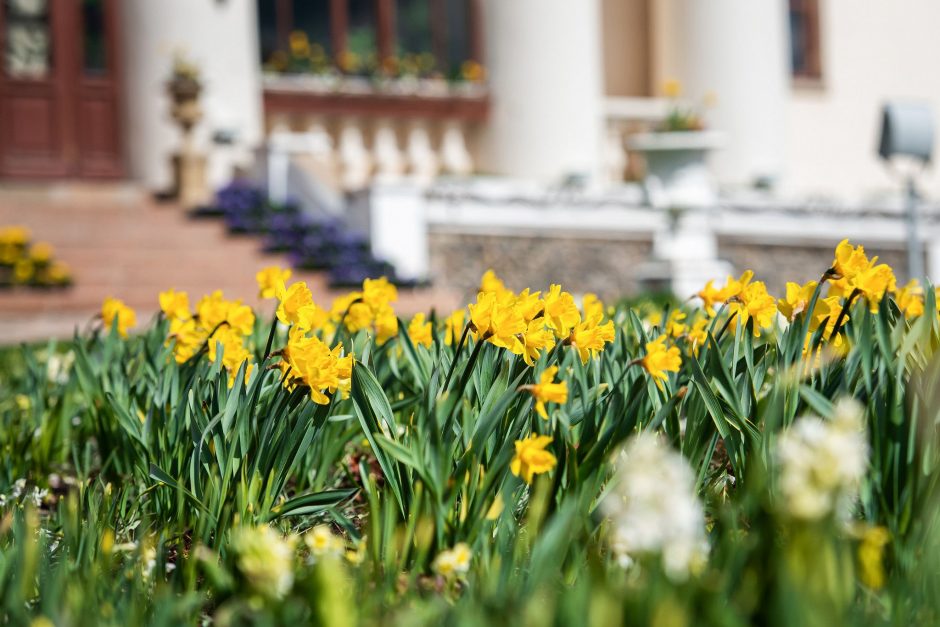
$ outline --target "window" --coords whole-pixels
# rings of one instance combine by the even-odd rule
[[[481,63],[480,37],[478,32],[480,0],[258,0],[259,34],[262,62],[267,70],[282,72],[329,72],[338,70],[348,74],[370,75],[380,73],[393,76],[441,76],[457,78],[466,73],[467,62]]]
[[[790,49],[791,65],[791,72],[794,78],[817,80],[822,77],[820,42],[819,0],[789,0]]]

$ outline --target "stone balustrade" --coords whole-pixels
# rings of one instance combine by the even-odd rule
[[[488,110],[488,96],[484,85],[449,87],[442,81],[440,90],[403,91],[384,86],[350,89],[337,87],[331,90],[312,89],[302,80],[273,79],[266,82],[264,96],[266,120],[270,149],[306,156],[320,179],[338,190],[355,191],[366,188],[374,180],[392,181],[408,179],[425,185],[440,175],[469,175],[477,168],[473,148],[478,125],[485,120]]]

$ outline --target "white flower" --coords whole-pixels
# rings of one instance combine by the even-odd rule
[[[314,557],[320,557],[328,555],[337,556],[343,553],[345,549],[345,544],[341,537],[333,533],[327,525],[318,525],[307,532],[304,536],[304,542]]]
[[[47,378],[50,383],[64,384],[68,382],[69,376],[69,372],[74,362],[75,357],[74,352],[70,351],[64,354],[52,353],[49,357],[47,363]]]
[[[794,517],[809,520],[817,520],[833,513],[844,516],[848,514],[859,483],[865,472],[868,461],[868,447],[863,428],[861,407],[852,398],[838,401],[832,419],[827,421],[814,416],[802,417],[780,436],[776,444],[775,459],[779,469],[779,488],[787,512]]]
[[[630,567],[638,556],[646,554],[661,554],[667,575],[674,580],[682,580],[704,563],[707,552],[703,510],[695,492],[695,476],[685,459],[653,434],[640,434],[628,444],[618,465],[614,489],[602,503],[602,511],[611,518],[612,526],[610,541],[611,548],[621,566]]]
[[[257,527],[242,527],[233,532],[231,544],[237,556],[237,567],[256,591],[270,598],[282,598],[290,589],[293,583],[294,538],[285,538],[268,525]]]
[[[444,577],[448,577],[465,574],[469,571],[470,564],[472,557],[472,552],[466,543],[459,543],[451,549],[441,551],[436,557],[432,565],[433,570]]]

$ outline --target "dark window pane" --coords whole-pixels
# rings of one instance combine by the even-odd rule
[[[447,49],[446,70],[448,74],[455,75],[459,73],[461,65],[472,57],[469,20],[470,15],[469,6],[469,0],[445,0],[445,5],[447,28]]]
[[[793,74],[798,75],[806,73],[807,69],[806,62],[806,50],[807,44],[805,18],[801,11],[790,11],[790,36],[791,58],[791,70]]]
[[[371,72],[376,66],[377,56],[377,49],[375,0],[348,0],[349,16],[347,39],[347,52],[341,64],[345,71],[355,74],[363,74]]]
[[[107,55],[103,0],[83,0],[82,5],[83,37],[83,53],[84,73],[89,74],[99,74],[107,72]]]
[[[272,57],[279,47],[277,27],[276,0],[258,0],[258,9],[259,39],[262,64],[271,61]]]
[[[397,4],[397,21],[398,55],[432,52],[433,43],[431,29],[431,21],[430,0],[399,0]]]
[[[322,50],[329,54],[331,49],[329,0],[293,0],[293,30],[305,32],[309,42],[314,46],[319,45]]]

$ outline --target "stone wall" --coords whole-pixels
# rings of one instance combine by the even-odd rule
[[[730,262],[738,273],[748,268],[754,271],[756,278],[765,282],[769,291],[776,296],[783,295],[787,281],[804,282],[811,280],[818,280],[822,274],[832,263],[834,249],[838,242],[822,245],[792,244],[770,244],[745,241],[735,238],[721,237],[719,241],[719,257]],[[883,246],[865,246],[866,253],[870,256],[877,255],[880,261],[888,264],[894,269],[899,281],[905,280],[907,263],[906,251],[899,247],[887,247]]]
[[[436,286],[457,291],[468,300],[473,300],[481,275],[492,267],[510,288],[517,290],[527,287],[544,290],[552,283],[558,283],[573,293],[595,292],[603,299],[612,300],[637,291],[634,268],[649,257],[652,245],[649,239],[617,239],[592,235],[565,236],[541,234],[498,235],[460,232],[432,228],[429,237],[431,273]]]

